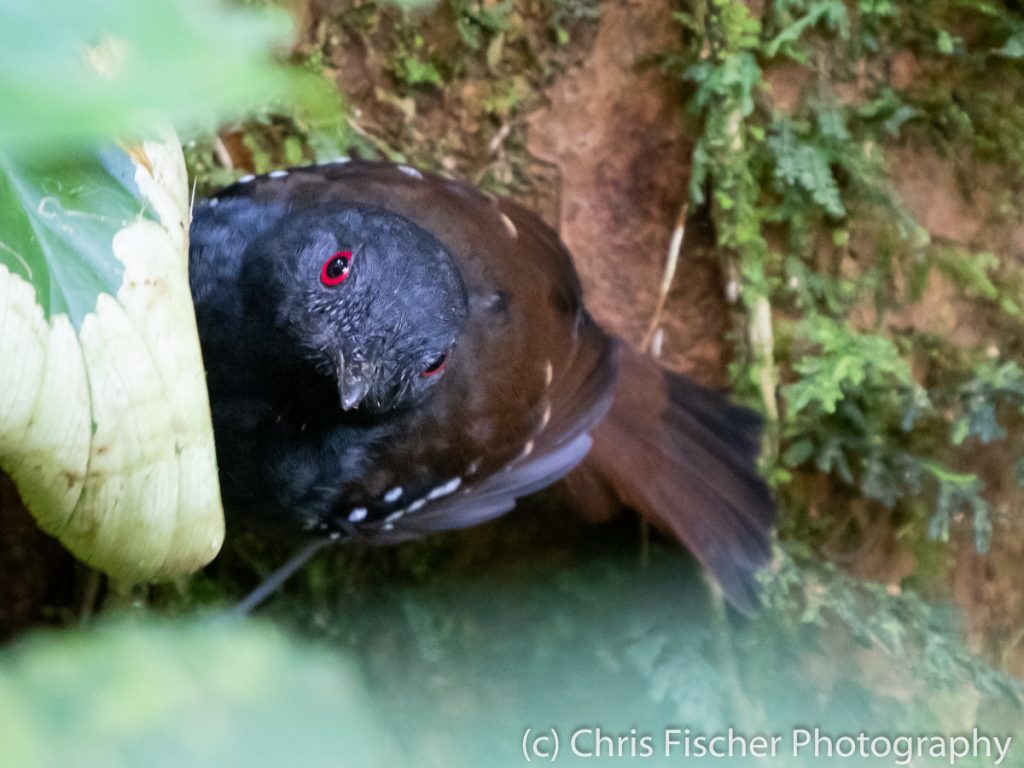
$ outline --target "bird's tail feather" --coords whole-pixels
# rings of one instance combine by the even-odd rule
[[[588,507],[613,504],[633,507],[654,524],[678,537],[715,576],[733,605],[745,612],[754,611],[759,603],[755,573],[771,559],[771,530],[776,516],[768,488],[756,469],[762,422],[759,416],[681,375],[665,371],[656,362],[622,345],[620,374],[612,408],[593,434],[594,446],[586,461],[569,479],[570,490]]]

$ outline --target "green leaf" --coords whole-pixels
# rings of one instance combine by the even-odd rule
[[[786,450],[782,457],[783,464],[788,467],[798,467],[806,461],[814,454],[815,446],[812,440],[806,438],[802,438],[793,442]]]
[[[772,59],[779,55],[780,51],[785,51],[786,55],[800,62],[806,61],[807,55],[795,46],[805,32],[823,22],[828,29],[838,31],[844,38],[848,33],[848,16],[845,6],[841,0],[823,0],[813,4],[807,14],[787,25],[771,40],[764,45],[764,54],[767,59]]]
[[[119,579],[130,582],[175,577],[203,566],[219,551],[224,532],[206,387],[187,275],[188,186],[179,142],[172,133],[161,142],[79,155],[55,165],[2,160],[0,228],[0,360],[18,362],[0,367],[0,467],[12,477],[25,503],[43,530],[59,538],[77,557]]]
[[[429,61],[424,61],[414,56],[405,56],[399,61],[400,77],[411,85],[427,85],[440,86],[443,81],[440,73],[434,64]]]
[[[0,264],[34,285],[37,301],[47,317],[57,314],[67,314],[77,328],[84,316],[95,309],[97,295],[101,293],[115,294],[122,282],[123,266],[114,256],[110,245],[116,233],[147,212],[132,179],[134,168],[124,151],[108,150],[89,155],[80,152],[49,162],[0,156]]]
[[[1024,412],[1024,372],[1014,361],[983,360],[976,368],[975,375],[960,388],[961,413],[952,425],[951,442],[955,445],[961,445],[972,436],[984,444],[1003,439],[1007,434],[1007,429],[999,422],[998,413],[1002,404],[1016,409],[1018,413]]]
[[[1015,32],[997,52],[999,54],[1006,57],[1017,59],[1024,58],[1024,30],[1020,30]]]
[[[28,768],[62,765],[90,768],[129,766],[136,768],[259,765],[335,768],[340,765],[377,766],[402,764],[368,702],[369,696],[350,662],[287,639],[263,625],[134,626],[120,623],[85,632],[38,636],[0,658],[0,736],[4,764]]]
[[[178,124],[208,121],[214,114],[228,114],[286,93],[295,80],[272,62],[271,49],[285,45],[291,28],[283,11],[229,10],[219,3],[202,0],[162,0],[156,3],[126,3],[114,0],[67,3],[50,0],[0,2],[0,147],[44,149],[56,142],[81,143],[153,128],[155,111]]]
[[[955,513],[965,507],[971,512],[977,550],[982,553],[987,552],[992,530],[989,504],[981,495],[984,488],[983,481],[974,473],[958,473],[934,461],[923,460],[920,465],[931,476],[938,486],[938,493],[935,510],[929,523],[929,535],[933,538],[944,542],[949,540],[951,523]]]
[[[768,145],[774,154],[776,162],[774,174],[782,190],[806,195],[829,215],[835,218],[845,217],[846,212],[838,185],[834,177],[826,154],[819,148],[800,137],[787,120],[780,120],[773,135],[768,140]]]
[[[937,36],[936,47],[939,53],[946,55],[950,55],[954,53],[958,38],[954,38],[947,30],[939,30]]]
[[[887,391],[894,387],[911,395],[919,394],[921,389],[912,378],[909,367],[894,344],[883,336],[858,333],[845,323],[835,321],[823,316],[811,316],[799,326],[798,332],[817,348],[816,353],[804,355],[792,367],[802,378],[782,388],[782,393],[788,402],[790,415],[795,415],[812,405],[819,411],[828,414],[835,413],[838,404],[850,395],[869,387]]]

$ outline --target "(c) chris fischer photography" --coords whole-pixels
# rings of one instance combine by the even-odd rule
[[[537,762],[727,766],[1023,766],[1024,592],[1024,7],[983,0],[171,0],[155,5],[86,0],[68,7],[0,0],[0,712],[0,762],[14,766],[511,766]]]

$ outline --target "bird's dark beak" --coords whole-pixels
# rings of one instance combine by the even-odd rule
[[[346,366],[339,372],[338,381],[338,390],[340,403],[343,410],[347,411],[357,408],[367,395],[370,387],[369,379],[362,371],[351,366]]]

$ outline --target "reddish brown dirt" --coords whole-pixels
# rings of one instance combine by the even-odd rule
[[[560,208],[558,220],[561,236],[574,254],[583,279],[588,305],[599,321],[636,345],[641,340],[654,310],[669,243],[679,211],[688,194],[690,143],[685,139],[679,119],[684,98],[680,85],[642,63],[671,47],[675,36],[668,2],[625,2],[607,3],[594,45],[583,63],[567,72],[546,91],[550,106],[529,116],[528,146],[530,152],[558,169]],[[692,225],[663,323],[665,329],[664,360],[670,365],[693,373],[707,383],[724,384],[723,336],[728,322],[719,270],[714,263],[699,257],[699,234]]]
[[[973,445],[962,469],[979,474],[985,485],[985,498],[991,503],[994,528],[990,553],[977,553],[969,517],[961,517],[949,558],[949,583],[954,601],[963,609],[969,646],[1018,675],[1024,675],[1024,599],[1020,587],[1024,579],[1024,495],[1016,479],[1014,465],[1018,455],[1012,445],[998,443],[988,446]],[[936,240],[976,251],[989,251],[1019,259],[1023,250],[1018,241],[1024,228],[992,218],[996,170],[974,163],[966,186],[953,159],[941,157],[933,150],[906,146],[890,154],[890,174],[900,200]],[[919,301],[890,317],[891,324],[934,334],[964,349],[994,348],[1008,343],[992,320],[993,311],[976,302],[964,301],[961,287],[945,276],[933,272]]]

